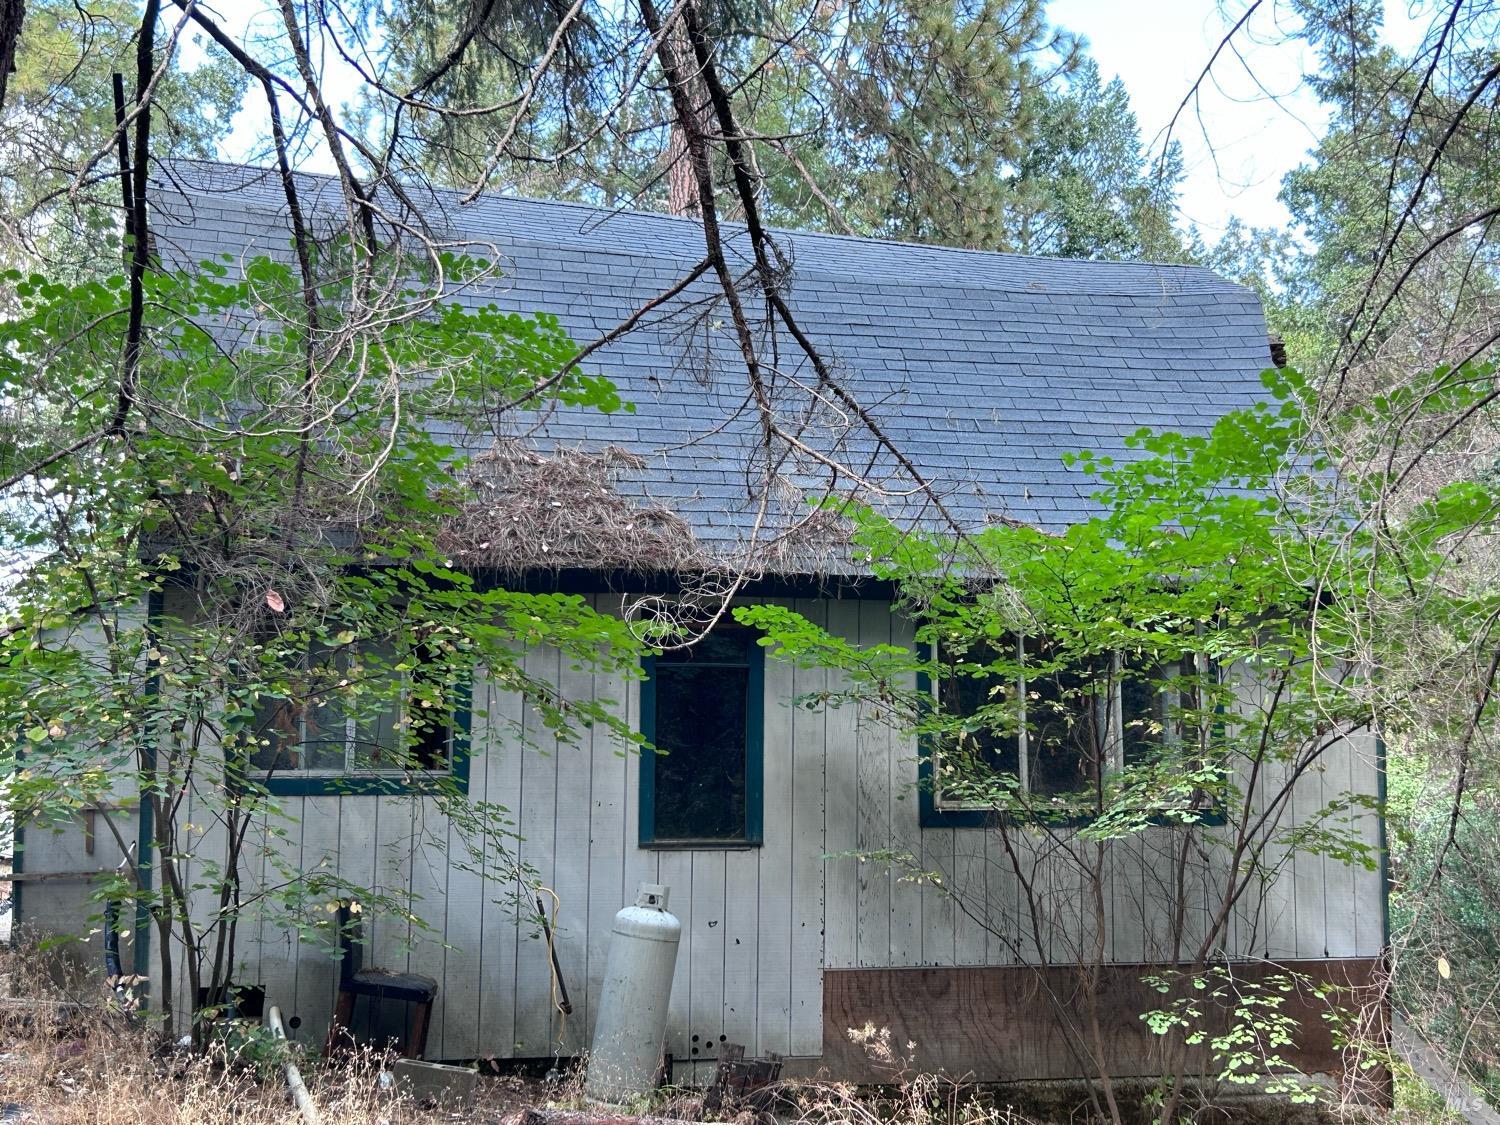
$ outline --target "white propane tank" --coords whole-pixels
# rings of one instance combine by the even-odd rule
[[[675,965],[682,923],[667,910],[669,886],[642,883],[635,902],[615,915],[585,1084],[586,1097],[617,1105],[650,1093],[655,1088],[666,1028]]]

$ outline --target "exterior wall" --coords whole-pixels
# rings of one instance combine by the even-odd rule
[[[496,691],[484,677],[474,687],[470,798],[506,806],[520,840],[508,842],[561,899],[555,945],[575,1011],[563,1022],[551,1005],[547,944],[529,923],[515,918],[513,884],[449,865],[434,836],[456,851],[459,841],[426,799],[336,795],[285,801],[300,810],[301,829],[292,834],[305,870],[323,862],[343,877],[412,896],[412,909],[445,935],[447,949],[386,918],[367,922],[367,965],[424,973],[440,981],[427,1055],[434,1058],[523,1057],[576,1054],[586,1048],[600,991],[613,916],[645,880],[671,885],[670,907],[683,923],[666,1048],[680,1061],[701,1060],[706,1079],[722,1035],[756,1053],[813,1056],[820,1054],[825,832],[825,718],[787,705],[822,682],[820,673],[794,673],[789,665],[768,658],[765,670],[765,846],[751,849],[641,849],[636,836],[639,757],[622,753],[603,731],[573,746],[523,750],[514,739],[491,735],[519,721],[531,739],[540,740],[539,726],[517,697]],[[244,948],[271,1001],[302,1018],[302,1037],[316,1042],[331,1013],[337,967],[293,934],[263,927],[249,935]],[[636,723],[639,715],[639,684],[573,671],[550,649],[527,654],[528,672],[558,679],[571,696],[612,700]],[[889,623],[888,606],[843,601],[833,609]],[[819,620],[825,603],[797,600],[795,608]],[[841,749],[852,753],[852,730],[837,735]],[[618,598],[599,597],[599,608],[618,605]]]
[[[667,1043],[684,1079],[707,1078],[721,1036],[750,1051],[811,1059],[824,1053],[823,973],[907,966],[997,966],[1040,961],[1064,964],[1096,937],[1073,856],[1082,854],[1070,832],[1019,834],[1018,865],[1045,905],[1046,925],[1032,935],[1013,863],[993,830],[920,827],[915,745],[846,708],[817,713],[790,706],[797,696],[828,687],[826,672],[796,670],[769,655],[765,668],[765,846],[749,849],[642,850],[636,836],[638,757],[622,754],[604,732],[586,734],[581,745],[525,750],[506,732],[514,722],[539,739],[539,725],[520,699],[478,679],[473,704],[470,798],[507,807],[519,840],[509,842],[561,900],[555,944],[575,1010],[564,1022],[552,1007],[546,942],[513,909],[514,879],[491,866],[474,872],[450,861],[459,837],[426,797],[326,796],[282,799],[297,821],[286,828],[303,871],[320,867],[404,897],[444,938],[424,938],[398,919],[368,919],[366,964],[433,975],[441,984],[427,1054],[434,1059],[574,1055],[586,1047],[597,1004],[613,916],[643,880],[671,885],[671,908],[683,923]],[[1382,891],[1379,874],[1300,854],[1267,893],[1237,909],[1226,953],[1243,958],[1308,959],[1375,958],[1383,948]],[[1182,831],[1162,827],[1107,847],[1105,955],[1119,963],[1147,962],[1165,956],[1164,874],[1183,843]],[[322,948],[253,918],[242,928],[243,983],[262,983],[286,1016],[300,1016],[302,1039],[319,1043],[332,1009],[337,969]],[[1346,741],[1303,780],[1282,826],[1311,815],[1341,791],[1375,794],[1378,782],[1374,740]],[[863,644],[911,642],[911,626],[878,601],[798,599],[796,610]],[[638,721],[639,684],[575,671],[550,649],[527,654],[529,671],[557,680],[571,696],[611,700]],[[883,864],[858,862],[845,853],[882,848],[909,850],[961,894],[967,913],[937,889],[902,880]],[[77,842],[66,831],[57,837],[28,834],[27,870],[62,870]],[[50,883],[36,883],[26,891],[26,917],[59,925],[70,913]],[[1183,919],[1189,939],[1205,925],[1206,891]],[[223,847],[208,816],[205,823],[196,854],[213,855]],[[1361,829],[1378,844],[1378,821],[1365,813]],[[1209,848],[1200,864],[1223,864],[1223,854]],[[618,596],[598,596],[599,609],[618,607]],[[264,867],[250,882],[275,877]]]
[[[13,937],[28,934],[65,935],[79,939],[58,945],[59,955],[83,966],[103,969],[101,907],[91,899],[97,877],[115,871],[124,854],[117,840],[135,843],[139,836],[139,803],[133,790],[134,776],[116,778],[102,810],[91,814],[82,810],[46,821],[16,824],[13,837],[3,842],[15,847],[13,894],[14,906],[10,920]],[[96,648],[103,642],[97,623],[90,621],[74,630],[68,641],[82,648]],[[144,604],[117,617],[117,629],[139,628],[147,610]],[[130,933],[122,933],[121,958],[128,973],[135,962]]]
[[[1190,986],[1180,982],[1169,998],[1144,981],[1138,965],[1107,965],[1099,970],[1094,1005],[1081,996],[1075,967],[946,967],[831,970],[824,980],[825,1029],[823,1064],[845,1081],[878,1083],[891,1080],[891,1061],[872,1055],[842,1029],[871,1026],[889,1030],[889,1042],[901,1065],[982,1081],[1023,1081],[1071,1079],[1103,1069],[1114,1078],[1152,1078],[1163,1074],[1165,1042],[1140,1017],[1190,993]],[[1325,984],[1337,990],[1338,1002],[1372,1016],[1369,1034],[1384,1035],[1384,965],[1377,959],[1247,961],[1234,966],[1239,985],[1254,986],[1295,972],[1299,985],[1284,995],[1282,1012],[1299,1022],[1301,1033],[1279,1053],[1301,1073],[1338,1076],[1342,1092],[1369,1096],[1386,1075],[1349,1071],[1352,1060],[1341,1037],[1324,1017],[1329,1007],[1316,991]],[[1201,1003],[1199,1029],[1211,1036],[1225,1035],[1232,1023],[1225,1007]],[[1187,1052],[1185,1075],[1212,1076],[1221,1070],[1205,1043]],[[1059,1009],[1073,1030],[1066,1033]]]

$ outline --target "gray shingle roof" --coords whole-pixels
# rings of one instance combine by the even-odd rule
[[[1035,258],[797,232],[783,237],[793,259],[788,295],[796,314],[850,391],[967,525],[1004,517],[1056,529],[1089,514],[1092,479],[1061,464],[1062,454],[1085,448],[1125,458],[1124,438],[1143,426],[1203,432],[1224,412],[1257,399],[1270,358],[1262,309],[1253,293],[1198,267]],[[708,547],[719,551],[742,538],[753,521],[765,463],[753,455],[758,431],[722,307],[702,309],[716,290],[706,279],[691,287],[674,309],[598,352],[588,367],[613,379],[637,413],[603,416],[566,410],[553,413],[529,437],[539,448],[620,446],[645,460],[618,481],[625,497],[678,511]],[[703,255],[702,231],[696,220],[487,195],[464,207],[455,193],[424,194],[424,219],[453,237],[493,245],[502,255],[504,280],[465,298],[523,311],[553,311],[580,343],[606,330],[675,282]],[[157,241],[166,258],[179,264],[218,255],[283,252],[288,239],[280,181],[267,170],[194,163],[169,170],[183,196],[158,195]],[[807,442],[890,488],[878,503],[898,518],[923,519],[925,506],[895,461],[830,406],[809,407],[807,366],[784,339],[763,342],[777,410],[787,423],[803,426]],[[826,486],[829,474],[811,459],[793,457],[785,465],[772,525],[806,509],[797,492]],[[483,419],[450,435],[460,447],[478,451],[494,440]],[[303,189],[328,207],[337,201],[332,182],[307,176]],[[737,227],[730,248],[744,260],[749,248]]]

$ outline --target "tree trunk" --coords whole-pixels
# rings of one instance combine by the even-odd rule
[[[667,157],[668,209],[672,215],[697,216],[701,208],[698,185],[684,123],[675,114],[671,123]],[[695,132],[706,137],[711,135],[704,90],[695,76],[688,80],[688,90],[693,106]],[[667,33],[678,59],[692,59],[692,50],[682,18],[677,16]]]
[[[25,16],[25,0],[0,0],[0,110],[4,109],[9,77],[16,69],[15,60],[17,46]]]

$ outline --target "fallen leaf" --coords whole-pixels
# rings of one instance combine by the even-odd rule
[[[283,613],[285,610],[285,604],[283,598],[274,588],[268,588],[265,597],[265,603],[274,613]]]
[[[1442,979],[1446,980],[1451,978],[1451,966],[1448,960],[1444,957],[1440,956],[1437,961],[1437,969],[1439,974]]]

